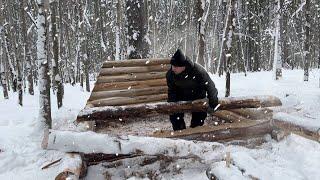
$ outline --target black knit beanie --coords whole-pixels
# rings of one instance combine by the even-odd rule
[[[180,49],[177,49],[177,51],[175,53],[172,57],[170,63],[172,65],[180,67],[185,66],[187,65],[187,61],[185,56]]]

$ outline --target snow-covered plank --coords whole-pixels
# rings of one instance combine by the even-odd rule
[[[170,62],[170,58],[159,58],[155,59],[132,59],[128,60],[114,61],[105,61],[102,67],[105,68],[122,67],[139,66],[149,66],[165,64],[169,64]]]

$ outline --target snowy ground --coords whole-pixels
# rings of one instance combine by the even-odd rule
[[[153,162],[151,157],[135,158],[122,162],[122,164],[106,163],[90,167],[87,179],[106,179],[111,176],[118,179],[128,178],[134,174],[135,178],[156,177],[164,179],[206,179],[206,172],[208,168],[222,179],[249,179],[253,177],[261,179],[320,179],[320,143],[295,135],[291,135],[279,143],[267,137],[268,142],[257,148],[253,149],[232,145],[222,145],[205,152],[207,158],[201,159],[192,158],[184,159],[165,159]],[[40,147],[42,133],[37,128],[38,96],[24,95],[24,107],[17,106],[17,94],[10,93],[10,99],[5,101],[0,88],[0,179],[51,179],[55,176],[59,166],[53,166],[45,170],[40,169],[46,164],[60,158],[64,154],[54,151],[44,151]],[[282,79],[278,81],[273,81],[271,72],[249,73],[246,77],[241,73],[231,75],[231,96],[261,95],[274,95],[280,98],[283,103],[283,107],[275,109],[281,113],[274,114],[278,118],[293,121],[298,124],[303,124],[313,129],[320,129],[320,98],[319,77],[320,73],[317,69],[310,72],[310,82],[303,82],[303,70],[284,70]],[[53,125],[55,129],[67,129],[72,128],[72,122],[78,113],[84,106],[86,101],[90,94],[82,91],[78,87],[66,86],[64,105],[63,109],[57,110],[54,96],[52,100],[53,108]],[[225,81],[223,77],[212,76],[219,91],[219,96],[224,96]],[[230,152],[233,163],[230,168],[226,168],[224,161],[216,162],[224,157],[226,152]],[[150,159],[147,164],[145,159]]]

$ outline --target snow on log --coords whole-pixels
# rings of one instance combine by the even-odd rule
[[[105,61],[102,67],[105,68],[122,67],[139,66],[149,66],[165,64],[169,64],[170,62],[170,58],[159,58],[155,59],[132,59],[128,60],[114,61]]]
[[[124,121],[131,119],[135,117],[145,117],[151,114],[170,114],[178,112],[206,111],[208,107],[208,99],[203,99],[201,100],[190,101],[168,102],[160,102],[156,103],[142,104],[123,106],[114,106],[96,107],[83,109],[78,115],[77,122],[86,121],[102,121],[109,122],[113,120],[117,120],[121,119]],[[281,101],[277,97],[271,96],[254,96],[250,97],[233,97],[221,98],[219,101],[220,105],[219,110],[224,110],[244,108],[256,108],[260,107],[281,106]]]
[[[50,130],[45,136],[43,140],[43,149],[53,150],[57,150],[63,152],[80,152],[86,154],[98,153],[122,155],[126,154],[151,155],[156,155],[160,154],[168,156],[183,157],[191,155],[190,152],[197,156],[201,157],[204,156],[203,151],[208,150],[208,151],[219,146],[223,146],[222,144],[211,142],[197,142],[182,140],[177,140],[165,138],[146,137],[130,136],[113,136],[105,134],[101,134],[95,133],[91,131],[83,132],[62,131],[56,130]]]
[[[62,162],[59,167],[59,171],[60,173],[56,176],[55,180],[66,180],[68,179],[77,180],[80,178],[85,176],[86,174],[87,168],[82,159],[80,155],[76,153],[69,153],[63,158]]]

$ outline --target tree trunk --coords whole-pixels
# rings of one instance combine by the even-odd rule
[[[39,115],[39,119],[41,123],[46,123],[41,125],[48,126],[45,128],[51,128],[52,126],[51,112],[50,97],[50,77],[48,74],[49,70],[48,66],[47,53],[47,22],[46,17],[47,19],[46,13],[49,7],[49,1],[47,0],[39,0],[37,1],[38,5],[38,17],[37,22],[38,30],[38,34],[37,45],[38,43],[37,55],[39,66],[39,101],[39,108],[40,106]]]
[[[3,24],[4,22],[3,13],[4,12],[0,11],[0,83],[2,87],[3,91],[4,99],[9,99],[8,93],[7,82],[5,69],[4,52],[3,53],[4,41],[3,37],[4,29]],[[2,7],[2,0],[0,0],[0,7]]]
[[[150,45],[148,44],[149,38],[147,34],[147,17],[145,16],[146,12],[145,11],[144,0],[140,0],[132,1],[130,0],[125,2],[127,7],[126,13],[128,21],[128,29],[129,45],[128,50],[129,54],[128,55],[129,59],[136,59],[147,58],[149,55],[149,47]]]
[[[204,67],[206,67],[205,60],[204,61],[205,43],[205,25],[206,21],[204,11],[206,2],[202,0],[197,0],[197,5],[196,3],[197,9],[197,17],[196,17],[198,21],[198,46],[197,59],[197,63],[198,63]]]
[[[304,50],[303,57],[304,55],[304,81],[308,81],[309,77],[309,68],[311,59],[310,46],[310,38],[311,40],[310,33],[311,24],[310,11],[310,0],[306,0],[305,2],[306,2],[304,7],[305,17],[305,22],[304,26],[305,30]]]
[[[56,94],[58,108],[62,107],[63,103],[63,93],[64,95],[63,88],[63,84],[59,70],[59,38],[60,34],[58,29],[57,18],[57,13],[56,11],[58,7],[58,1],[56,0],[52,2],[52,16],[51,14],[52,25],[53,45],[53,58],[54,60],[52,64],[53,68],[53,77],[52,75],[53,81],[53,86],[54,90],[57,90],[57,96]]]
[[[275,80],[277,80],[281,78],[282,76],[282,63],[281,56],[280,35],[281,34],[280,31],[280,12],[281,8],[280,4],[280,0],[276,0],[277,2],[277,11],[275,27],[275,32],[274,37],[275,35],[274,58],[273,68]]]

